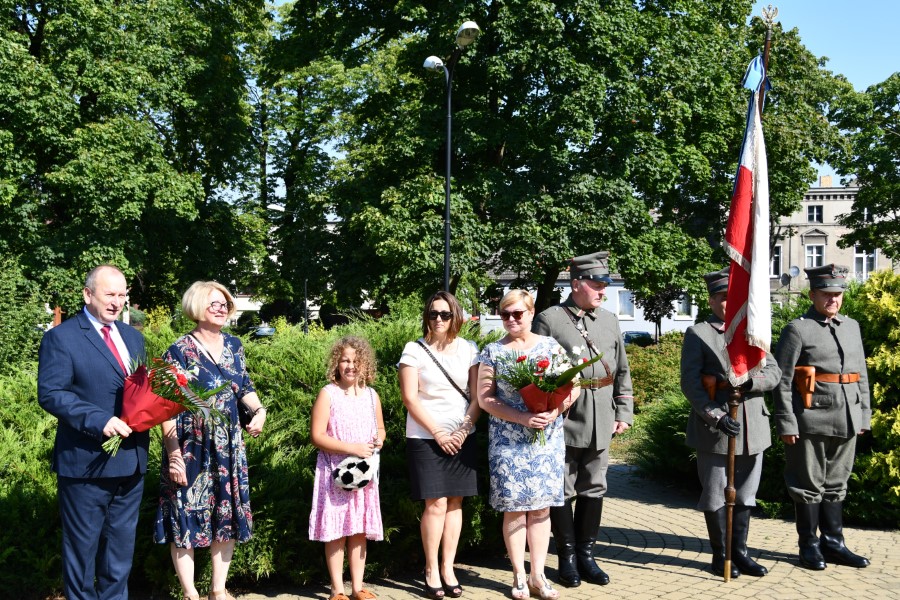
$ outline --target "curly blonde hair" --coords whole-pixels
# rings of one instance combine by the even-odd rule
[[[371,383],[375,380],[377,366],[374,352],[371,346],[364,338],[356,336],[346,336],[336,341],[331,349],[326,373],[330,382],[337,384],[340,377],[338,366],[342,355],[346,348],[352,348],[356,353],[357,370],[359,374],[357,381],[359,388]]]

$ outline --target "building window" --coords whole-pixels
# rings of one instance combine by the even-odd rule
[[[770,266],[770,277],[777,278],[781,276],[782,270],[782,246],[780,244],[773,246]]]
[[[691,316],[692,312],[692,304],[690,294],[684,293],[679,300],[676,301],[676,316],[681,317],[687,317]]]
[[[824,262],[824,245],[806,245],[805,249],[806,263],[806,268],[809,268],[823,266]]]
[[[807,222],[812,223],[823,223],[823,205],[807,205]]]
[[[875,251],[869,251],[857,244],[854,248],[854,273],[857,280],[861,282],[866,280],[872,272],[876,271],[876,256]]]
[[[619,302],[618,315],[621,317],[627,317],[634,318],[635,313],[634,310],[633,292],[626,290],[619,290],[618,295]]]

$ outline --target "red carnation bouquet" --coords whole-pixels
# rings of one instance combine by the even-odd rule
[[[146,431],[153,427],[186,410],[217,421],[223,421],[227,418],[218,410],[213,407],[210,399],[228,386],[227,382],[212,390],[207,390],[191,380],[175,366],[159,358],[152,358],[149,364],[137,363],[133,366],[131,374],[126,377],[124,386],[122,411],[118,417],[136,432]],[[102,448],[111,455],[116,455],[123,439],[117,435],[104,441]]]
[[[499,356],[494,374],[495,380],[506,382],[518,390],[528,410],[533,413],[552,411],[560,406],[571,393],[573,387],[583,370],[600,359],[602,355],[597,355],[590,359],[580,357],[581,347],[573,347],[571,354],[567,354],[564,348],[560,346],[548,356],[542,356],[531,358],[513,351]],[[536,430],[532,441],[539,441],[542,445],[546,442],[543,430]]]

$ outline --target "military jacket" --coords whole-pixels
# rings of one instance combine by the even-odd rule
[[[811,307],[804,316],[790,322],[782,332],[775,354],[782,372],[781,380],[774,394],[776,427],[779,435],[817,434],[848,439],[860,431],[871,429],[870,393],[865,358],[859,326],[855,320],[840,314],[830,320]],[[815,382],[811,409],[805,409],[794,381],[794,369],[798,366],[815,366],[817,373],[844,374],[859,373],[859,381],[852,383],[833,383]]]
[[[629,366],[617,317],[605,309],[598,308],[575,320],[586,328],[588,335],[602,355],[613,376],[613,384],[596,390],[584,389],[575,403],[569,410],[565,423],[565,445],[580,448],[593,447],[598,450],[608,448],[616,420],[631,424],[633,420],[633,392]],[[591,358],[595,355],[564,309],[568,307],[577,313],[578,308],[570,297],[563,304],[551,307],[536,316],[532,325],[532,332],[553,337],[570,353],[574,347],[579,347],[583,358]],[[607,375],[604,365],[599,361],[582,371],[582,378],[601,378]]]
[[[717,382],[726,380],[729,367],[729,362],[724,337],[724,322],[714,316],[707,321],[690,327],[685,334],[681,357],[681,389],[693,407],[688,418],[686,444],[699,450],[717,454],[728,454],[728,437],[716,428],[717,421],[728,412],[727,403],[731,387],[717,390],[714,401],[710,400],[708,393],[702,384],[701,375],[714,375]],[[754,455],[762,452],[771,445],[771,431],[769,421],[769,413],[764,400],[764,392],[774,389],[780,381],[781,371],[774,357],[767,352],[765,368],[750,377],[748,390],[744,391],[743,400],[738,409],[737,419],[741,425],[741,430],[736,439],[736,453]]]

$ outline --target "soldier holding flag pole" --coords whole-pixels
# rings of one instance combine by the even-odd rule
[[[727,292],[727,305],[724,333],[729,365],[728,378],[731,388],[728,401],[729,418],[736,421],[743,397],[742,386],[766,369],[771,337],[771,306],[769,286],[769,207],[767,165],[761,118],[765,92],[768,85],[766,74],[770,37],[767,33],[764,56],[758,56],[749,64],[742,85],[751,90],[746,127],[725,235],[725,250],[731,260]],[[725,498],[725,550],[723,576],[727,583],[732,575],[732,546],[736,498],[735,475],[736,436],[729,436],[728,444]],[[777,10],[770,7],[762,12],[769,25],[769,32]]]

